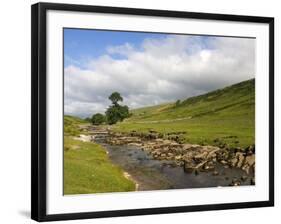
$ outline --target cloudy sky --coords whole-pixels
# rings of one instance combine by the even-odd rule
[[[64,104],[65,113],[82,117],[90,116],[98,112],[103,113],[110,103],[108,96],[115,91],[120,92],[124,99],[124,103],[131,108],[135,108],[183,99],[255,77],[255,39],[206,36],[162,34],[133,32],[120,32],[73,29],[64,29],[64,36]]]

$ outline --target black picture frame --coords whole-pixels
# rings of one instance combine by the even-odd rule
[[[32,63],[31,67],[32,79],[31,87],[32,99],[31,118],[32,124],[32,138],[31,173],[32,177],[31,184],[31,218],[37,221],[72,220],[77,219],[140,215],[170,213],[215,210],[262,207],[274,206],[274,18],[268,17],[263,17],[219,14],[201,13],[178,11],[171,11],[144,9],[112,7],[82,5],[47,3],[37,3],[32,6],[32,15],[31,19],[32,31],[32,44],[31,55]],[[269,122],[269,201],[263,201],[204,205],[188,206],[166,207],[138,209],[93,212],[60,214],[47,215],[46,211],[46,146],[47,142],[46,133],[46,120],[47,116],[46,111],[47,107],[46,102],[46,24],[46,12],[49,10],[57,10],[81,12],[95,12],[116,14],[149,16],[199,19],[244,22],[264,23],[269,25]]]

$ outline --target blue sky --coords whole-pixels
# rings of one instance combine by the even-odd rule
[[[81,29],[64,29],[64,53],[66,57],[65,60],[65,66],[71,65],[75,61],[78,62],[91,58],[92,59],[97,58],[106,53],[106,48],[110,46],[116,46],[121,45],[125,43],[129,43],[133,45],[138,49],[145,38],[164,38],[168,35],[164,34],[158,34],[139,32],[116,32],[99,30]],[[124,58],[116,54],[112,56],[117,59]],[[74,61],[71,61],[72,58]]]
[[[123,96],[124,102],[130,108],[136,108],[184,99],[232,84],[252,78],[255,74],[255,40],[244,38],[214,37],[206,36],[166,34],[135,32],[122,32],[80,29],[64,29],[64,81],[65,113],[82,117],[90,116],[96,113],[103,113],[110,104],[108,97],[112,92],[118,91]]]
[[[111,46],[118,46],[127,43],[129,43],[137,49],[141,50],[141,45],[145,39],[165,39],[170,34],[154,33],[139,32],[113,31],[100,30],[84,29],[76,29],[64,28],[64,47],[65,63],[65,67],[74,64],[78,66],[83,67],[83,62],[97,58],[107,53],[106,49]],[[201,48],[209,48],[213,47],[208,43],[215,37],[207,36],[196,36],[197,39],[201,41]],[[123,59],[125,55],[116,54],[112,54],[113,59]]]

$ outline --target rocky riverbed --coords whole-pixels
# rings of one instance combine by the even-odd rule
[[[238,168],[243,171],[238,178],[236,177],[229,181],[229,185],[234,186],[241,185],[242,182],[250,178],[250,182],[253,186],[255,183],[254,175],[255,169],[255,146],[250,146],[244,149],[238,147],[236,148],[228,148],[227,146],[221,147],[206,145],[205,146],[194,144],[180,143],[175,140],[164,139],[159,137],[158,133],[143,134],[143,133],[132,132],[128,134],[112,132],[109,132],[109,136],[107,139],[107,143],[113,145],[123,145],[136,146],[147,152],[149,154],[156,160],[161,160],[172,161],[174,166],[179,166],[183,168],[184,172],[189,173],[193,173],[194,175],[198,175],[203,172],[211,172],[213,176],[221,175],[220,174],[217,169],[218,166],[222,166],[226,169]]]
[[[139,179],[140,185],[140,190],[145,189],[156,189],[148,186],[156,179],[167,178],[172,182],[171,186],[166,188],[205,187],[222,186],[255,185],[255,149],[254,145],[244,148],[230,148],[226,146],[217,146],[190,144],[181,142],[180,133],[171,133],[164,139],[162,134],[152,131],[148,133],[140,133],[133,131],[130,133],[124,133],[114,132],[109,129],[102,129],[98,127],[90,126],[85,129],[90,135],[87,137],[83,136],[80,138],[97,142],[104,145],[107,149],[113,161],[122,167],[127,172],[131,174],[135,180]],[[147,164],[150,170],[150,174],[154,172],[157,173],[151,180],[145,176],[147,172],[141,172],[148,167],[141,167]],[[131,155],[141,155],[140,158],[147,158],[139,161]],[[163,166],[166,168],[161,168],[163,175],[158,170]]]

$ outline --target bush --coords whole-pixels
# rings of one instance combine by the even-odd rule
[[[93,120],[89,117],[88,117],[83,120],[86,122],[91,122]]]
[[[99,113],[93,115],[91,120],[94,125],[100,125],[105,122],[106,118],[105,120],[105,116]]]

